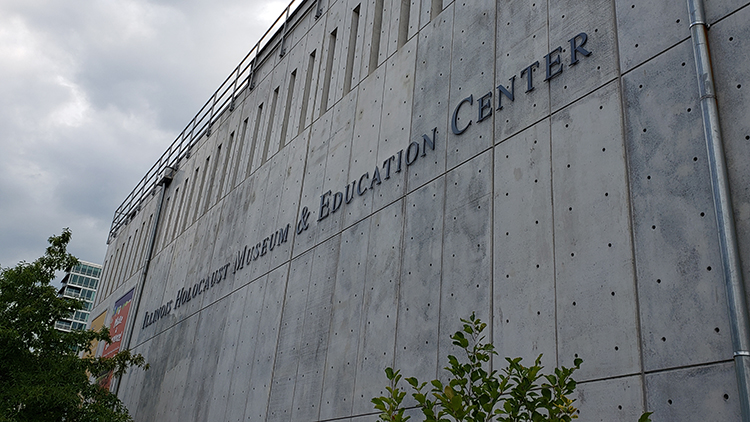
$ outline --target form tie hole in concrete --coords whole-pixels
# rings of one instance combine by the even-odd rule
[[[619,349],[619,347],[617,346],[615,346],[615,351],[618,351]]]
[[[537,263],[536,268],[539,268],[541,266],[538,264]]]
[[[643,85],[639,85],[639,89],[642,89],[643,87]]]
[[[647,130],[645,127],[643,130],[644,133],[648,131]]]
[[[729,400],[729,396],[728,394],[724,394],[723,397],[725,401]]]
[[[745,137],[746,140],[750,140],[750,135],[746,136]]]
[[[612,245],[611,243],[610,243],[608,243],[608,247],[610,247],[611,249]]]
[[[741,88],[741,84],[738,84],[737,87],[737,89],[740,89]]]
[[[691,108],[687,108],[687,112],[690,113],[691,112]]]
[[[679,19],[677,19],[676,22],[677,23],[679,24],[681,20]]]
[[[650,174],[648,177],[647,175],[647,179],[650,180],[651,178]]]
[[[657,279],[656,281],[658,285],[659,284],[661,283],[661,279]]]
[[[638,48],[639,44],[635,44],[635,48]]]
[[[698,161],[698,157],[694,157],[693,160],[694,161]]]
[[[615,292],[611,292],[611,296],[615,296]]]
[[[663,337],[660,339],[664,342],[666,342],[666,338],[664,337]]]
[[[669,399],[668,402],[669,406],[670,405],[673,403],[671,399]]]
[[[707,268],[707,271],[711,271],[712,269],[711,265],[710,267],[709,265]]]
[[[540,311],[537,311],[537,315],[540,315]]]
[[[575,306],[576,306],[576,302],[573,302],[572,305]]]
[[[618,405],[618,410],[622,410],[622,405]]]
[[[729,41],[733,41],[733,37],[729,37]]]
[[[713,330],[717,333],[721,332],[720,331],[720,328],[718,327],[717,327]]]
[[[681,66],[685,66],[686,64],[686,62],[682,62],[681,65]]]
[[[608,192],[605,192],[605,197],[609,196],[608,195]]]
[[[704,211],[703,213],[702,211],[700,214],[701,217],[704,217],[705,215]]]
[[[656,228],[655,224],[654,226],[653,224],[651,228],[653,229],[651,230],[653,230],[657,229]]]
[[[571,253],[571,257],[574,257],[575,255],[575,253]]]

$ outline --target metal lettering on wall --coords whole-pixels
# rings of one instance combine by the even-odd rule
[[[402,173],[404,166],[408,167],[415,164],[419,158],[426,157],[429,150],[434,151],[437,140],[437,126],[430,135],[424,133],[419,141],[411,141],[409,145],[387,158],[382,164],[376,163],[371,173],[366,172],[335,192],[330,189],[320,196],[320,201],[317,207],[318,215],[316,222],[321,222],[367,192],[377,189],[396,175]],[[287,224],[255,244],[246,245],[228,262],[194,284],[185,286],[176,291],[175,298],[151,312],[146,312],[142,328],[146,328],[203,293],[218,285],[227,278],[230,267],[233,275],[287,242],[291,224]],[[480,123],[492,116],[494,110],[499,111],[503,109],[502,100],[504,96],[511,102],[515,102],[515,81],[517,75],[512,75],[509,87],[502,85],[495,87],[497,108],[492,101],[494,89],[475,100],[473,94],[461,100],[454,109],[451,116],[451,130],[456,135],[463,135],[472,124],[473,120],[460,127],[459,111],[465,106],[473,107],[476,101],[477,107],[476,122]],[[562,47],[560,46],[544,56],[545,83],[563,73]],[[569,40],[570,52],[568,67],[579,64],[581,56],[587,57],[592,54],[591,50],[584,48],[588,40],[588,36],[584,31]],[[294,228],[298,235],[309,229],[312,213],[309,207],[303,206]],[[531,71],[540,66],[540,62],[536,61],[519,72],[519,77],[526,80],[525,94],[535,89]]]

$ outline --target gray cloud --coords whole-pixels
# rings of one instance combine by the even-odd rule
[[[106,247],[106,239],[113,212],[148,169],[286,6],[287,1],[223,0],[214,2],[129,0],[85,2],[81,0],[61,1],[10,0],[0,3],[0,120],[0,266],[11,266],[22,260],[31,261],[42,254],[48,237],[70,226],[74,235],[69,249],[81,259],[102,263]]]

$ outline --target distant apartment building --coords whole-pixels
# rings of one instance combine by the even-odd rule
[[[66,319],[57,320],[54,327],[62,331],[81,330],[86,329],[89,321],[89,315],[95,299],[101,273],[102,265],[81,261],[69,270],[61,281],[62,285],[58,293],[59,296],[84,300],[84,308],[75,311]]]

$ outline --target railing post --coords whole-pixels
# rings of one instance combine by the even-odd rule
[[[287,27],[289,19],[289,13],[291,5],[291,2],[287,7],[285,11],[286,17],[285,15],[281,38],[280,57],[284,56],[286,52],[285,41],[287,29]]]
[[[252,59],[250,67],[250,72],[248,76],[248,84],[249,90],[253,90],[255,86],[254,76],[255,70],[255,63],[257,58],[258,50],[258,46],[257,44],[255,48],[256,52],[256,56]]]
[[[234,110],[235,106],[235,101],[236,95],[237,85],[241,70],[241,67],[242,63],[240,63],[236,68],[235,72],[236,72],[235,80],[234,81],[232,91],[232,96],[230,104],[229,109],[230,112]]]
[[[207,128],[206,136],[210,138],[211,132],[213,119],[215,106],[218,96],[217,98],[218,90],[213,96],[213,101],[212,103],[208,121]]]

